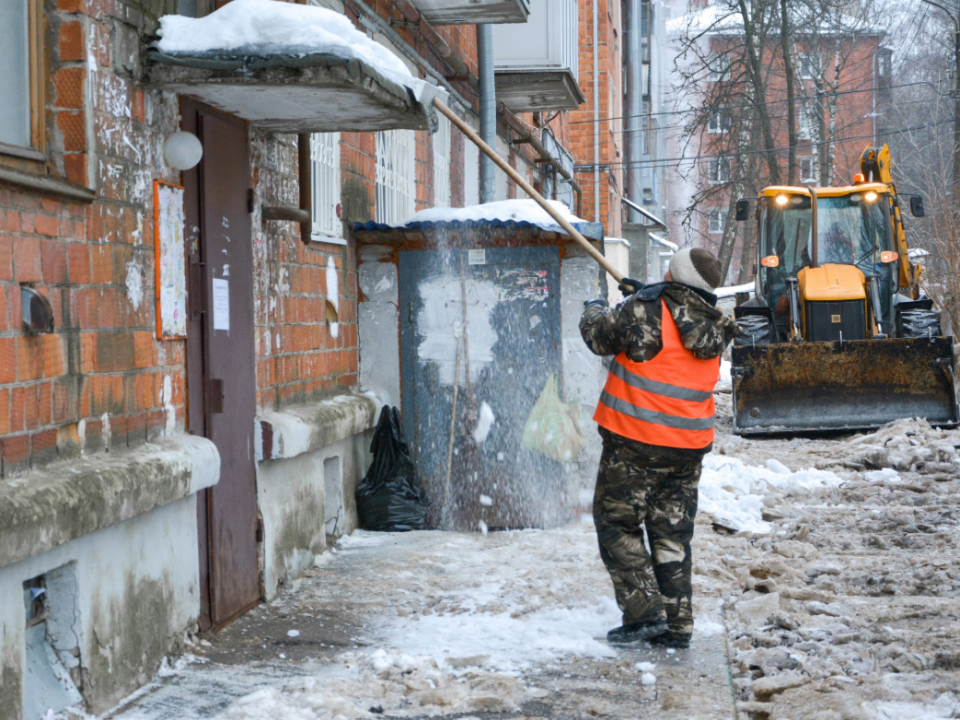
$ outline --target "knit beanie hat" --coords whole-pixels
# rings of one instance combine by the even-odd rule
[[[709,251],[698,248],[687,248],[679,251],[672,256],[669,266],[669,270],[674,281],[680,283],[711,292],[720,285],[720,264],[717,258]]]

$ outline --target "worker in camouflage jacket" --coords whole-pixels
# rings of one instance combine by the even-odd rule
[[[596,355],[611,356],[609,376],[594,416],[604,443],[593,506],[601,557],[612,579],[618,604],[623,613],[623,625],[608,632],[610,643],[630,643],[642,640],[672,647],[688,647],[693,629],[691,571],[691,549],[702,459],[712,446],[714,406],[712,391],[719,377],[720,356],[737,331],[736,322],[716,308],[714,290],[720,282],[720,264],[711,253],[698,249],[676,252],[663,282],[646,286],[625,278],[620,288],[627,297],[613,309],[603,300],[588,301],[579,326],[585,343]]]

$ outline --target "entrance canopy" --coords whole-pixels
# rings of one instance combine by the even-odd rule
[[[188,95],[268,130],[287,133],[405,129],[428,129],[437,124],[431,102],[435,96],[446,100],[446,91],[412,75],[403,60],[356,28],[347,17],[324,8],[267,0],[234,0],[203,19],[169,15],[160,19],[160,40],[147,51],[147,85]]]

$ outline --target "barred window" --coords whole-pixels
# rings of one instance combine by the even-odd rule
[[[416,203],[415,132],[408,130],[389,130],[376,133],[376,212],[377,222],[391,225],[399,223],[415,213]]]
[[[338,244],[344,244],[342,237],[342,224],[336,210],[340,202],[341,188],[340,133],[316,133],[311,135],[312,193],[312,213],[313,217],[312,238],[317,241],[334,242]]]
[[[451,188],[450,169],[451,147],[451,122],[444,116],[439,114],[439,129],[433,136],[434,200],[434,207],[449,207],[451,203]]]

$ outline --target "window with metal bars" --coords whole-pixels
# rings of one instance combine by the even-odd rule
[[[311,135],[312,193],[312,239],[317,241],[334,242],[338,244],[344,244],[342,236],[342,224],[336,209],[340,203],[341,188],[340,133],[316,133]]]
[[[434,207],[449,207],[451,203],[451,186],[450,169],[451,147],[451,122],[444,116],[439,114],[439,130],[432,136],[433,146],[434,188]]]
[[[415,213],[416,201],[415,132],[408,130],[389,130],[376,133],[376,212],[377,222],[390,225],[397,224]]]

